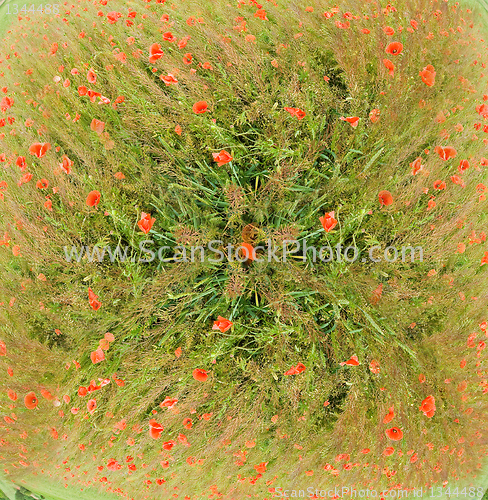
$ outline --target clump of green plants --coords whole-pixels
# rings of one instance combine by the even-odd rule
[[[7,473],[34,485],[42,473],[68,487],[137,498],[162,498],[175,492],[186,500],[211,495],[227,498],[279,494],[317,484],[376,489],[467,486],[483,466],[487,382],[485,361],[487,244],[485,131],[488,106],[484,88],[484,18],[462,4],[409,0],[388,3],[347,1],[336,4],[312,0],[306,6],[287,2],[170,2],[100,0],[63,4],[59,14],[21,15],[5,38],[0,56],[2,89],[0,128],[1,196],[0,365],[5,374],[0,399],[5,422],[0,457]]]

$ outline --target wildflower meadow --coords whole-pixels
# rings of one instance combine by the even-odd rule
[[[484,1],[412,0],[83,0],[28,4],[11,0],[0,3],[0,498],[125,499],[229,500],[291,498],[482,498],[487,488],[488,418],[488,186],[488,10]]]

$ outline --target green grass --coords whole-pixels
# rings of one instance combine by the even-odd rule
[[[67,489],[55,481],[44,478],[38,478],[30,477],[24,482],[20,482],[17,484],[24,486],[28,491],[33,493],[38,496],[42,496],[43,499],[48,500],[65,500],[68,498],[75,500],[105,500],[113,496],[90,487],[81,487],[77,488],[71,486]],[[27,499],[31,497],[26,496]]]
[[[2,380],[2,417],[17,416],[5,426],[7,443],[0,448],[0,459],[12,476],[58,499],[88,486],[96,493],[120,487],[131,499],[177,494],[195,499],[221,489],[227,496],[268,495],[272,483],[295,489],[308,484],[354,484],[375,487],[465,484],[483,466],[486,405],[482,322],[487,320],[486,267],[479,265],[486,251],[487,203],[480,195],[487,182],[484,134],[476,108],[484,102],[485,82],[480,76],[486,28],[476,15],[421,0],[399,0],[396,11],[373,17],[373,5],[352,1],[330,20],[322,12],[334,6],[313,0],[314,13],[285,1],[266,5],[267,21],[255,16],[256,7],[219,2],[131,3],[137,17],[108,22],[107,12],[127,12],[127,4],[114,0],[107,5],[82,3],[56,17],[34,18],[11,30],[0,59],[30,42],[33,51],[8,60],[4,84],[15,103],[6,112],[0,154],[5,152],[0,235],[11,240],[0,247],[0,335],[9,353],[0,359],[0,369],[14,368],[14,376]],[[317,246],[356,245],[365,256],[372,246],[423,246],[424,262],[318,262],[294,254],[287,262],[176,262],[174,249],[221,239],[223,248],[246,241],[256,246],[269,240],[280,246],[288,239]],[[127,246],[134,261],[66,262],[63,246]],[[162,262],[138,263],[139,245],[147,238],[165,249]],[[115,335],[101,364],[90,360],[107,331]],[[418,408],[430,394],[436,398],[435,416],[428,419]],[[426,86],[418,73],[431,63],[436,71],[435,86]],[[23,396],[32,389],[40,399],[37,411],[24,409]],[[149,437],[149,421],[154,418],[165,426],[159,441]],[[165,56],[149,64],[148,51],[152,43],[161,43]],[[88,396],[79,396],[78,390],[108,378],[111,382]],[[457,148],[457,158],[444,162],[436,151],[437,146]],[[83,85],[110,99],[109,104],[79,94]],[[332,211],[338,224],[326,233],[319,218]],[[38,141],[52,145],[39,159],[28,151]],[[384,48],[393,40],[404,44],[400,56],[387,55]],[[403,440],[391,441],[385,432],[389,425],[403,429]],[[146,235],[138,224],[144,212],[156,220]],[[220,315],[234,323],[224,333],[212,327]],[[392,193],[393,204],[382,207],[378,195],[383,189]],[[348,11],[361,16],[343,30],[334,21],[350,18]],[[219,167],[213,157],[224,149],[233,159]],[[191,374],[198,368],[209,371],[208,381],[199,382]],[[409,21],[419,12],[427,21],[414,30]],[[192,107],[204,99],[210,111],[197,115]],[[87,195],[99,191],[99,205],[87,206]],[[382,62],[387,56],[395,62],[393,79]],[[424,168],[413,176],[411,165],[420,156]],[[89,303],[89,288],[99,297],[100,309]],[[179,399],[172,410],[159,406],[167,398]],[[393,405],[396,417],[388,426],[382,421]],[[179,82],[168,86],[158,77],[172,74]],[[285,374],[301,362],[306,368],[301,374]],[[90,397],[98,402],[93,415],[85,408]],[[170,30],[184,47],[161,37]],[[470,169],[459,173],[459,160],[469,159]],[[111,458],[123,465],[121,470],[107,470]],[[340,118],[359,116],[357,128]],[[384,25],[396,26],[393,38],[383,32]],[[103,132],[93,130],[93,119],[104,122]],[[298,108],[306,114],[300,119],[285,108]],[[463,178],[465,188],[450,180],[455,173]],[[19,393],[15,404],[6,396],[9,389]],[[369,119],[372,109],[381,111],[377,123]],[[27,159],[24,171],[15,163],[20,155]],[[60,404],[40,395],[47,388]],[[176,444],[170,452],[161,446],[172,439]],[[97,82],[88,82],[89,68],[97,74]],[[446,189],[436,191],[437,180],[446,181]],[[194,420],[191,430],[182,426],[185,418]],[[355,354],[360,365],[344,365]],[[53,477],[55,488],[38,478]],[[192,26],[190,15],[205,20]],[[33,179],[18,182],[27,171]],[[114,374],[126,383],[117,386]],[[392,445],[396,453],[383,454]]]
[[[4,0],[0,6],[0,32],[3,36],[4,35],[8,28],[8,27],[11,23],[11,19],[9,15],[7,15],[7,2],[8,1]]]
[[[33,4],[35,6],[36,12],[34,13],[31,12],[23,15],[32,16],[41,16],[45,14],[37,12],[37,8],[42,5],[44,5],[47,3],[40,0],[35,0],[28,3],[23,3],[16,0],[2,0],[0,3],[0,36],[4,37],[7,32],[9,28],[17,19],[16,11],[20,12],[20,11],[26,4],[26,9],[29,10]],[[17,4],[17,8],[13,7]],[[57,5],[61,5],[61,1],[60,3]]]

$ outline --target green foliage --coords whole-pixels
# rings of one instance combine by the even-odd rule
[[[424,448],[423,428],[437,451],[421,457],[427,481],[439,480],[437,463],[454,470],[463,458],[438,451],[464,434],[474,441],[480,423],[466,413],[457,386],[467,377],[456,368],[463,356],[475,357],[465,338],[484,319],[472,296],[485,306],[481,240],[461,255],[455,248],[485,227],[478,185],[487,178],[481,169],[464,172],[465,189],[450,181],[460,157],[481,162],[482,146],[455,128],[461,123],[470,135],[483,88],[471,92],[468,82],[479,78],[479,68],[467,63],[482,49],[482,41],[467,47],[460,13],[452,8],[438,18],[429,7],[420,29],[396,33],[405,49],[395,60],[395,76],[391,79],[383,63],[388,38],[382,24],[404,23],[403,9],[427,9],[425,1],[401,1],[390,19],[382,12],[376,33],[362,33],[371,4],[351,3],[360,16],[350,30],[325,20],[318,1],[313,14],[294,6],[266,5],[267,22],[255,18],[251,5],[234,6],[213,1],[204,5],[188,0],[178,9],[165,4],[133,4],[138,12],[149,11],[133,44],[127,41],[132,28],[98,15],[99,5],[90,4],[67,22],[51,18],[34,52],[12,60],[14,70],[6,73],[8,94],[14,98],[15,132],[3,138],[6,165],[1,178],[8,184],[0,210],[10,242],[1,249],[1,333],[13,347],[15,370],[25,365],[15,390],[50,388],[60,403],[65,394],[83,411],[44,409],[29,422],[29,445],[45,463],[44,441],[54,425],[70,434],[69,441],[54,443],[51,458],[58,466],[61,455],[86,462],[80,443],[104,447],[93,466],[133,453],[126,439],[134,435],[152,467],[162,460],[146,428],[166,397],[178,398],[178,412],[164,412],[165,440],[178,439],[183,418],[194,415],[191,450],[176,446],[171,461],[184,468],[189,454],[206,460],[183,485],[191,494],[218,475],[225,487],[235,483],[235,456],[251,438],[259,442],[241,474],[249,476],[261,459],[282,478],[303,468],[323,470],[341,452],[352,454],[351,462],[363,460],[366,447],[384,471],[385,428],[381,420],[393,404],[405,433],[395,465],[396,482],[418,477],[407,450]],[[207,252],[203,261],[181,262],[174,255],[215,239],[223,253],[249,239],[265,258],[269,241],[281,260],[241,263],[228,257],[215,263]],[[317,247],[355,246],[366,260],[314,262],[313,252],[293,251],[283,260],[285,242]],[[65,258],[70,247],[127,248],[127,259]],[[163,58],[148,64],[148,46],[161,42],[162,25],[180,40],[191,33],[187,48],[165,41]],[[382,251],[409,245],[424,248],[425,260],[388,262]],[[88,415],[77,389],[106,379],[113,381],[96,392],[97,411]],[[78,94],[91,67],[98,79],[89,87],[110,99],[110,104]],[[436,394],[437,420],[426,421],[418,406],[430,393]],[[106,331],[116,336],[99,365],[89,355],[99,347]],[[308,444],[303,464],[288,461],[290,442]],[[437,69],[436,86],[426,87],[417,73],[429,63]],[[447,142],[458,150],[456,161],[444,162],[434,150]],[[20,183],[16,157],[25,156],[32,181]],[[47,141],[53,146],[41,159],[29,154],[30,144]],[[156,260],[141,263],[142,245],[147,248],[167,247]],[[143,212],[156,219],[147,235],[137,226]],[[242,13],[253,40],[231,26]],[[331,212],[338,224],[328,233],[319,219]],[[195,367],[212,372],[204,385],[192,378]],[[234,323],[227,332],[212,327],[219,315]],[[92,208],[84,201],[93,189],[101,193],[100,203]],[[127,422],[127,430],[115,431],[107,413]],[[224,149],[233,158],[219,167],[213,156]],[[382,207],[377,194],[387,189],[394,203]],[[374,245],[380,245],[381,263],[366,257]],[[209,110],[199,115],[191,107],[198,101],[206,100]],[[424,166],[419,175],[412,175],[411,163],[420,157]],[[196,11],[206,21],[192,26],[185,21]],[[89,287],[102,305],[97,311],[88,302]],[[18,463],[18,443],[8,450],[10,463]],[[59,167],[65,154],[73,163],[70,174]],[[301,362],[306,371],[291,376],[284,373]],[[474,407],[483,412],[482,395],[473,391]],[[106,124],[103,133],[90,128],[93,118]],[[453,37],[427,38],[429,31],[444,31]],[[160,77],[173,74],[178,85],[166,85]],[[439,178],[449,185],[439,192],[431,186]],[[300,119],[284,108],[298,108],[306,113]],[[458,420],[461,430],[436,423]],[[126,5],[113,0],[109,9],[126,10]],[[49,180],[49,190],[35,186],[39,179]],[[192,64],[181,62],[186,49],[192,54]],[[167,26],[160,17],[167,13],[176,24]],[[392,483],[387,475],[373,479],[383,485]],[[473,452],[466,467],[474,468],[478,459]],[[469,384],[480,385],[473,368]],[[146,481],[141,467],[132,477]],[[127,381],[123,388],[115,383],[116,375]],[[356,128],[344,119],[358,116]],[[379,110],[379,121],[371,120],[373,110]],[[144,426],[144,434],[137,438],[137,425]],[[356,355],[360,364],[345,364]],[[420,385],[421,372],[429,382]]]

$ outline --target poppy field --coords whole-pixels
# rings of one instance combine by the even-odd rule
[[[488,241],[488,124],[487,11],[483,3],[436,0],[265,0],[77,0],[18,14],[4,31],[0,49],[0,470],[1,481],[62,499],[261,499],[294,497],[347,499],[367,490],[379,500],[424,489],[424,496],[482,498],[485,492],[488,433]]]

